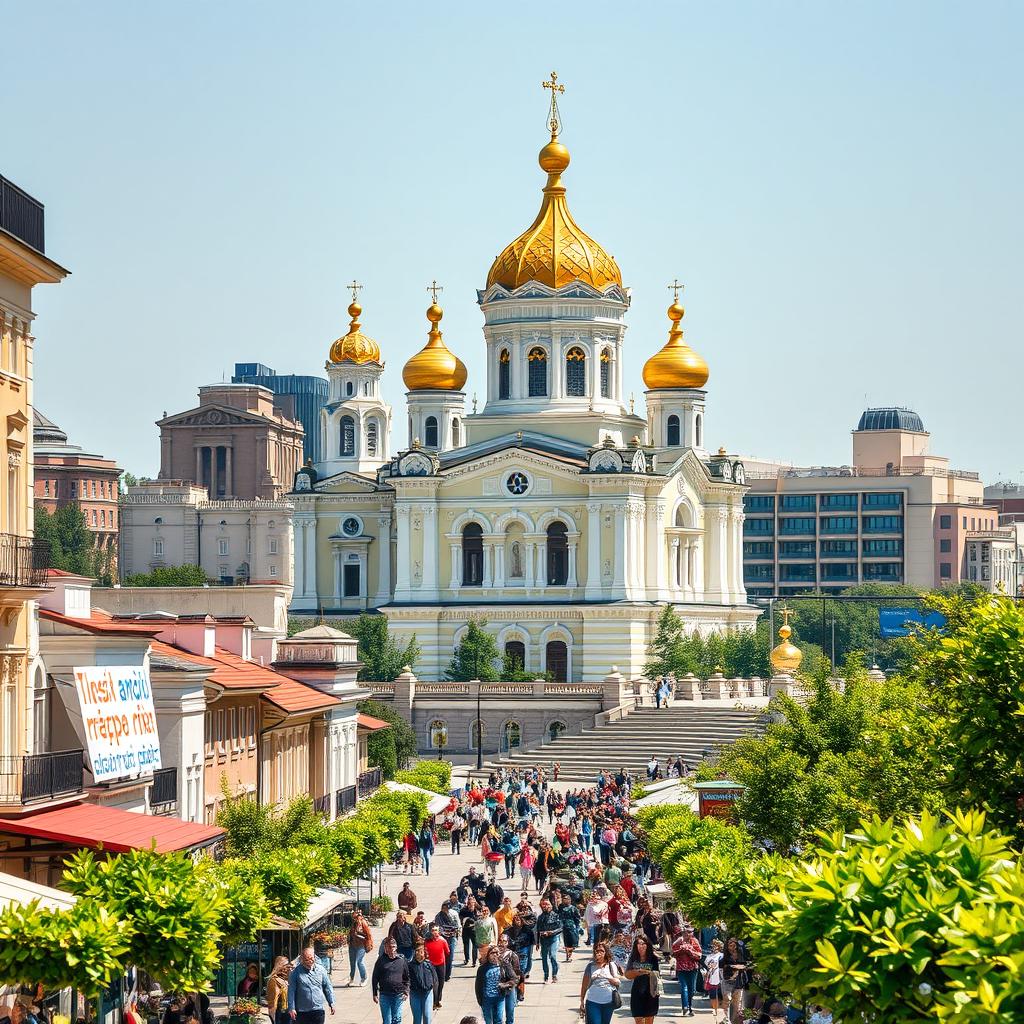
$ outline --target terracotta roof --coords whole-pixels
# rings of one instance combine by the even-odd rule
[[[357,718],[357,723],[358,727],[368,729],[366,730],[375,731],[390,727],[391,723],[385,721],[363,713],[358,713]]]
[[[116,621],[107,613],[94,609],[91,616],[86,618],[68,616],[51,610],[40,608],[39,613],[40,618],[83,630],[98,635],[114,634],[150,638],[161,631],[162,626],[130,622]]]
[[[70,577],[78,575],[70,572],[53,568],[48,568],[45,574],[49,577]]]
[[[280,675],[281,684],[263,693],[262,698],[290,713],[319,710],[339,705],[341,702],[336,698],[312,687]]]
[[[117,808],[91,804],[79,804],[58,808],[21,818],[0,821],[0,832],[29,836],[87,847],[101,847],[112,852],[125,852],[135,849],[145,850],[154,846],[158,853],[173,852],[210,844],[226,834],[222,828],[188,822],[173,817],[136,813]]]

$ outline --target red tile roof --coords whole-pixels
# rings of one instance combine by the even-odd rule
[[[290,713],[315,710],[325,710],[341,703],[337,698],[295,680],[280,676],[283,682],[279,685],[263,693],[262,698]]]
[[[163,629],[161,625],[132,622],[115,621],[108,613],[93,609],[90,617],[86,618],[68,616],[45,608],[39,608],[40,618],[83,630],[90,633],[107,635],[112,634],[141,637],[152,637]]]
[[[371,731],[375,731],[390,727],[391,723],[363,713],[358,713],[357,718],[357,726]]]
[[[0,833],[17,834],[93,848],[100,847],[112,852],[125,852],[135,849],[150,849],[155,844],[156,851],[162,853],[184,850],[210,844],[226,834],[222,828],[188,822],[173,817],[147,815],[95,804],[80,804],[53,809],[18,819],[0,820]]]

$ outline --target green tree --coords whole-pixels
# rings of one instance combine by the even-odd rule
[[[981,812],[955,813],[945,825],[928,813],[899,825],[876,817],[862,822],[855,832],[819,836],[813,858],[781,864],[774,883],[751,909],[748,932],[758,966],[784,990],[831,1008],[837,1020],[913,1024],[942,1021],[1018,1024],[1024,1020],[1024,870],[1007,837],[987,828]]]
[[[446,673],[446,678],[455,681],[467,681],[477,679],[484,681],[498,681],[501,675],[499,667],[502,662],[494,636],[486,630],[486,619],[470,619],[465,633],[453,654]]]
[[[415,733],[407,721],[387,703],[371,700],[365,700],[358,703],[358,710],[368,715],[388,722],[391,728],[374,732],[368,737],[368,760],[371,765],[381,767],[384,778],[391,779],[400,765],[404,766],[417,752],[417,742]]]
[[[96,568],[96,554],[93,537],[87,526],[85,516],[76,501],[61,506],[52,514],[39,504],[34,509],[34,535],[49,545],[49,567],[85,576],[94,575]]]
[[[446,796],[450,794],[451,786],[452,763],[445,761],[425,760],[416,763],[414,767],[397,773],[394,781],[410,784]]]
[[[358,653],[362,666],[358,675],[358,680],[391,682],[407,667],[414,668],[421,652],[414,635],[406,644],[398,643],[388,630],[388,619],[385,615],[364,613],[344,625],[344,630],[358,641]]]
[[[200,566],[192,564],[179,566],[158,567],[149,573],[131,574],[124,579],[123,585],[129,587],[202,587],[210,582],[208,576]]]

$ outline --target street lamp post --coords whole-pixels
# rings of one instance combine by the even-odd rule
[[[473,650],[474,672],[477,685],[477,704],[476,713],[477,735],[477,771],[482,770],[482,725],[481,702],[481,693],[482,685],[479,676],[479,669],[478,665],[479,651]]]

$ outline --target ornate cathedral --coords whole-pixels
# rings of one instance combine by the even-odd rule
[[[485,619],[501,650],[530,672],[565,681],[598,682],[616,665],[628,678],[640,675],[661,608],[672,603],[690,628],[706,632],[751,627],[759,612],[747,603],[742,577],[743,465],[723,450],[709,455],[703,432],[708,364],[685,342],[678,294],[668,310],[668,340],[643,366],[647,418],[636,415],[623,396],[626,317],[631,298],[615,259],[577,225],[569,209],[563,179],[571,158],[561,141],[556,95],[563,89],[551,75],[550,139],[538,156],[546,181],[535,222],[500,252],[478,293],[486,351],[486,400],[481,410],[466,411],[466,366],[444,343],[437,294],[427,310],[427,343],[403,367],[406,401],[405,445],[395,445],[392,410],[381,396],[382,348],[364,332],[354,286],[348,332],[332,344],[326,366],[330,391],[321,421],[324,460],[297,473],[293,490],[295,543],[294,613],[354,614],[369,608],[385,613],[399,638],[415,635],[422,652],[416,671],[421,679],[440,679],[470,619]]]

